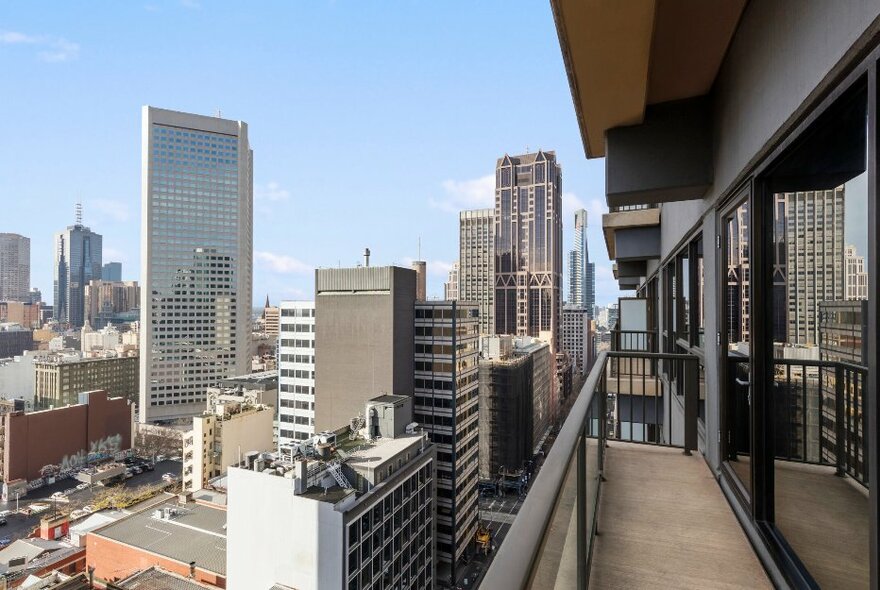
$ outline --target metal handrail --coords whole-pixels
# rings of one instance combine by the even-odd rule
[[[571,460],[577,450],[578,444],[609,353],[602,351],[599,356],[541,468],[531,487],[520,510],[482,582],[482,587],[489,588],[522,589],[528,585],[547,532],[560,499]]]
[[[527,588],[537,567],[537,562],[556,509],[559,504],[571,463],[576,453],[582,452],[582,443],[590,417],[590,409],[604,374],[607,361],[612,358],[635,358],[651,360],[698,360],[691,354],[655,353],[636,351],[603,351],[599,355],[537,476],[534,480],[517,516],[485,575],[481,585],[486,588],[522,589]],[[585,563],[588,556],[578,554],[579,565],[578,588],[586,588]],[[585,546],[584,536],[586,523],[578,523],[578,550]],[[604,445],[605,437],[604,428],[600,427],[598,435],[600,449]],[[693,408],[693,422],[696,429],[696,408]],[[585,494],[584,490],[579,490],[578,495]],[[579,497],[578,502],[585,501]]]

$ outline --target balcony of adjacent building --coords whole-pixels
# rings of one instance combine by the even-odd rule
[[[611,351],[601,353],[484,580],[484,587],[545,589],[580,588],[758,588],[787,587],[786,582],[755,538],[747,531],[718,474],[705,458],[705,414],[704,359],[694,354],[659,354],[656,331],[613,331]],[[778,450],[775,459],[777,495],[776,520],[820,587],[867,588],[869,582],[866,452],[862,411],[865,369],[853,364],[781,359],[776,368],[778,386],[800,411],[777,417],[777,431],[789,431],[781,440],[800,442]],[[731,353],[727,377],[740,405],[748,403],[749,387],[741,369],[744,358]],[[750,468],[748,452],[737,452],[745,442],[732,441],[733,465],[746,474]],[[812,518],[802,518],[806,506]]]

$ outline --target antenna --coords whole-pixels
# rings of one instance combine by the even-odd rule
[[[418,240],[418,260],[421,260],[421,238],[419,235]]]
[[[216,113],[216,117],[218,118],[222,118],[222,112],[220,108],[221,107],[218,107]]]
[[[82,225],[82,203],[78,201],[75,205],[75,213],[76,225]]]

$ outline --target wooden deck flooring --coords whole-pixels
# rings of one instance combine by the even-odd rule
[[[773,588],[715,479],[700,455],[684,456],[680,449],[615,442],[611,442],[606,454],[605,475],[599,506],[598,535],[595,541],[590,580],[590,588],[609,589],[671,588],[682,589],[750,589]],[[559,559],[554,583],[550,584],[546,576],[535,578],[532,588],[573,589],[576,578],[576,565],[574,547],[575,521],[570,519],[564,546],[557,548]]]

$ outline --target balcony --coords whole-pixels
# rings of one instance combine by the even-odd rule
[[[637,280],[647,275],[647,260],[660,258],[660,209],[655,206],[641,205],[611,208],[610,213],[602,215],[602,228],[609,259],[616,260],[615,278],[625,283],[627,278]]]
[[[596,587],[603,588],[708,588],[769,588],[773,587],[713,474],[697,449],[697,412],[699,401],[699,359],[694,355],[646,352],[655,344],[653,335],[617,334],[618,346],[626,342],[628,349],[601,353],[511,528],[486,575],[482,587],[547,589]]]

